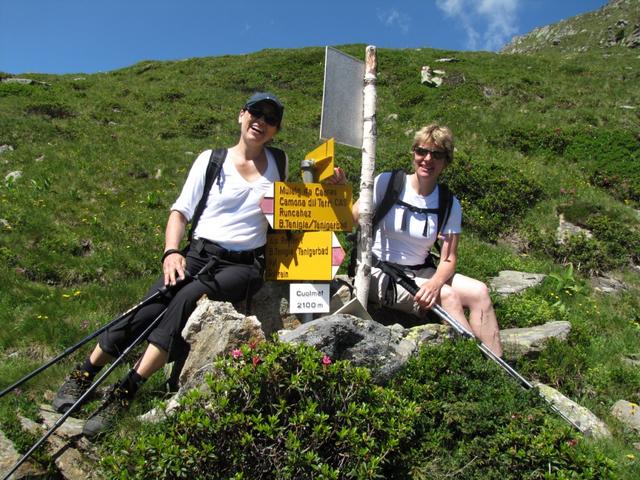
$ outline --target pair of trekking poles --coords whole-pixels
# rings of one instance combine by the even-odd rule
[[[33,371],[0,392],[0,399],[21,385],[72,353],[108,329],[124,319],[177,287],[181,287],[185,284],[197,278],[201,274],[207,272],[217,260],[215,257],[194,276],[185,271],[185,278],[181,280],[174,286],[164,286],[157,290],[151,295],[118,317],[89,335],[48,362]],[[146,328],[111,364],[91,385],[84,393],[55,423],[13,466],[5,475],[2,480],[7,480],[68,418],[124,360],[129,353],[138,345],[144,341],[161,320],[166,312],[166,307]]]

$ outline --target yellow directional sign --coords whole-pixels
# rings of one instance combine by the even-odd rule
[[[335,275],[345,256],[344,252],[336,236],[331,232],[275,232],[268,235],[266,250],[266,280],[331,280]]]
[[[353,227],[352,206],[352,187],[348,185],[332,185],[316,183],[295,183],[275,182],[272,212],[267,212],[263,205],[263,210],[266,214],[273,213],[272,225],[275,230],[335,231],[351,231]]]
[[[335,143],[333,137],[306,155],[305,160],[314,160],[314,176],[316,181],[320,182],[332,176],[334,172],[334,159]]]

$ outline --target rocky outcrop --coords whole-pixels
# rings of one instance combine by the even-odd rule
[[[510,359],[514,359],[526,356],[533,356],[541,352],[545,348],[547,343],[552,339],[563,341],[566,339],[571,330],[571,324],[566,321],[552,321],[542,325],[526,328],[517,328],[505,329],[500,332],[500,337],[504,352],[504,356]]]
[[[579,235],[583,235],[588,238],[592,238],[593,237],[592,233],[588,230],[581,227],[573,224],[567,221],[566,220],[563,214],[559,214],[559,223],[558,228],[556,234],[556,239],[559,244],[565,244],[570,237]]]
[[[501,49],[501,53],[530,53],[551,48],[567,52],[582,52],[592,48],[608,48],[616,46],[630,48],[640,47],[640,26],[638,22],[638,0],[610,0],[607,4],[598,10],[580,15],[549,25],[535,29],[529,33],[515,37]]]

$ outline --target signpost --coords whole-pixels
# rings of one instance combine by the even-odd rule
[[[333,175],[334,140],[331,139],[307,154],[303,163],[303,177],[306,182],[276,182],[272,191],[265,196],[261,208],[269,223],[276,232],[268,235],[266,251],[266,276],[267,280],[322,281],[331,281],[346,255],[333,231],[351,231],[353,227],[352,206],[352,186],[313,183],[314,180],[323,180]],[[290,313],[302,313],[301,322],[312,320],[312,313],[329,311],[329,284],[306,283],[290,287]],[[303,297],[312,293],[301,293],[305,288],[323,293],[320,297],[307,301],[301,301]],[[326,295],[326,301],[319,301]]]

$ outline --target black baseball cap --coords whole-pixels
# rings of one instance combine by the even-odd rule
[[[268,102],[272,104],[275,108],[279,119],[279,124],[282,120],[284,110],[284,106],[274,94],[267,92],[256,92],[246,102],[244,107],[247,108],[252,106],[261,102]]]

